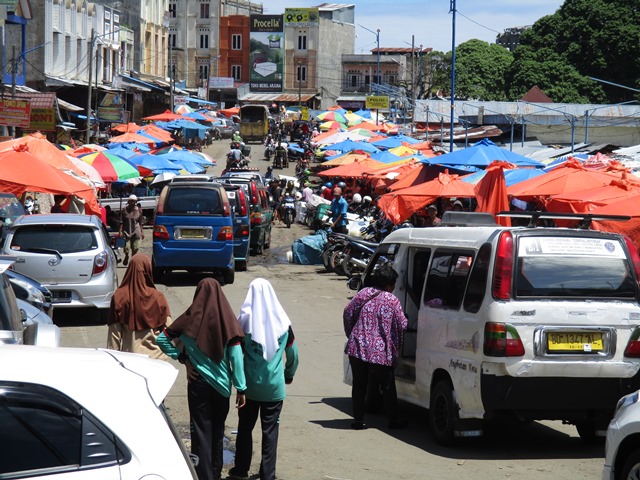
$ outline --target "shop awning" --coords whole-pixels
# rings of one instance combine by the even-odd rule
[[[131,77],[126,75],[120,74],[120,76],[122,79],[123,83],[127,82],[137,86],[142,86],[148,88],[152,90],[165,92],[165,89],[151,83],[146,82],[142,80]]]
[[[214,106],[217,106],[217,102],[212,102],[198,98],[192,97],[187,97],[186,100],[188,102],[192,102],[197,103]]]
[[[70,103],[59,98],[57,98],[58,106],[63,109],[70,111],[78,112],[80,111],[84,111],[85,109],[83,108]]]
[[[305,102],[315,97],[315,94],[301,94],[300,96],[297,94],[269,93],[270,94],[264,93],[265,94],[257,93],[251,93],[240,98],[240,102],[248,103],[255,102],[261,103],[262,102],[297,102],[300,100]]]

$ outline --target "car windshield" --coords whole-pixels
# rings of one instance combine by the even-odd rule
[[[172,188],[168,193],[165,205],[165,209],[164,213],[170,215],[220,215],[224,213],[221,199],[218,190],[213,188],[205,188],[187,187],[185,188]]]
[[[55,251],[61,254],[90,251],[98,249],[98,243],[97,238],[93,229],[89,227],[80,225],[49,225],[30,225],[21,227],[16,230],[11,240],[10,249],[16,251],[27,251],[36,253],[40,251],[47,252]]]
[[[529,237],[521,239],[518,253],[516,279],[516,296],[520,298],[525,297],[606,298],[625,298],[634,299],[636,295],[635,283],[629,262],[619,241],[606,239],[569,237],[565,238]]]

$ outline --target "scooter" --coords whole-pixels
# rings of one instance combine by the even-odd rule
[[[378,242],[371,242],[355,237],[346,237],[345,239],[346,243],[341,260],[341,269],[348,278],[363,273],[379,244]]]
[[[284,213],[284,221],[288,228],[290,228],[293,221],[295,217],[295,198],[289,195],[286,195],[283,200],[282,206]]]
[[[271,161],[271,158],[274,156],[275,152],[275,145],[271,144],[268,144],[265,149],[264,153],[264,157],[267,161]]]

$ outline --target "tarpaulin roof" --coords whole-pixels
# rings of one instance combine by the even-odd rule
[[[530,158],[517,154],[505,149],[500,148],[488,139],[484,139],[470,147],[445,154],[440,157],[439,162],[444,165],[458,165],[487,166],[495,160],[503,160],[518,166],[525,166],[542,167],[543,164]]]

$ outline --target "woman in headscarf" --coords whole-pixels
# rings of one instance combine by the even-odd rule
[[[171,320],[169,306],[164,294],[157,290],[153,281],[151,261],[147,255],[140,253],[133,256],[120,285],[115,291],[111,301],[108,323],[108,331],[107,348],[120,351],[142,353],[154,358],[167,358],[156,344],[155,340],[162,330]]]
[[[297,347],[289,318],[281,305],[271,284],[266,279],[258,278],[251,282],[238,320],[244,332],[244,362],[247,381],[246,406],[238,411],[239,423],[236,444],[235,466],[229,471],[229,479],[247,479],[252,457],[252,432],[259,414],[262,428],[262,443],[260,473],[260,480],[275,480],[279,419],[286,393],[285,384],[292,383],[298,364]],[[286,363],[283,358],[283,353],[286,357]]]
[[[191,420],[191,452],[200,459],[196,470],[201,480],[220,480],[223,464],[223,445],[225,422],[229,409],[229,399],[232,392],[232,384],[237,390],[236,408],[244,407],[246,386],[243,365],[242,342],[243,333],[233,311],[218,282],[212,278],[205,278],[198,283],[192,303],[187,310],[159,335],[157,343],[167,355],[187,365],[188,379],[188,401]],[[178,349],[172,341],[179,339],[184,350]]]

